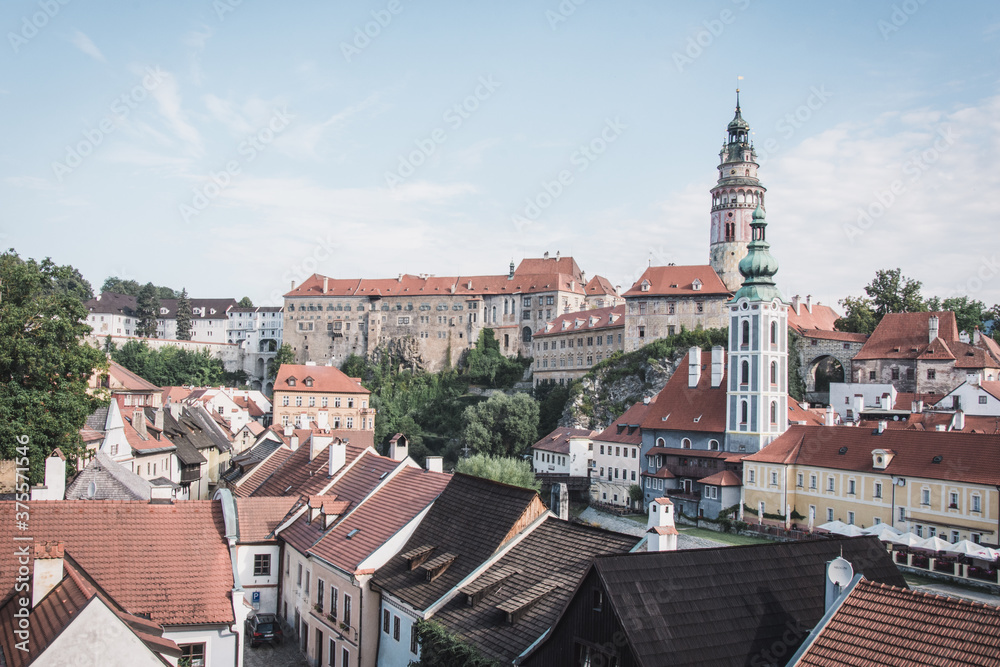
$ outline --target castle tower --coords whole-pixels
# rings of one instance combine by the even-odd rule
[[[738,270],[744,279],[742,285],[727,306],[729,310],[729,365],[727,377],[727,423],[726,446],[728,451],[753,453],[763,448],[788,428],[788,337],[787,330],[788,308],[775,284],[773,277],[778,270],[777,262],[769,251],[764,210],[759,206],[752,212],[751,237],[746,256],[738,263]]]
[[[727,128],[728,136],[720,152],[719,179],[717,184],[711,191],[712,199],[710,249],[710,263],[729,290],[735,292],[741,286],[742,280],[737,266],[746,254],[751,235],[751,221],[752,211],[759,206],[764,209],[764,189],[757,176],[756,153],[749,139],[749,124],[741,117],[738,88],[735,115]]]

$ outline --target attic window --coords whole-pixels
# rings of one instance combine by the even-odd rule
[[[411,550],[401,555],[401,556],[407,563],[408,569],[412,571],[425,562],[435,548],[434,546],[429,545],[425,545]]]
[[[289,377],[286,382],[288,386],[295,386],[296,384],[296,379],[293,377]]]
[[[426,573],[426,580],[429,582],[433,581],[443,574],[457,558],[457,555],[452,553],[444,553],[436,557],[425,563],[422,567]]]
[[[355,528],[350,531],[346,536],[347,539],[351,539],[360,532],[360,528]]]
[[[942,462],[943,458],[941,455],[936,455],[938,456],[933,457],[932,462],[934,464],[938,464]]]
[[[505,613],[508,624],[516,624],[533,607],[550,592],[560,587],[558,583],[551,580],[545,580],[536,584],[526,591],[511,598],[498,605],[497,609]]]
[[[311,377],[307,377],[304,381],[305,386],[310,387],[314,386],[313,385],[313,380]]]
[[[703,415],[699,415],[693,419],[694,424],[695,423],[698,423],[700,420],[702,416]]]
[[[844,455],[847,453],[848,449],[848,447],[844,446],[846,447],[841,447],[838,452],[839,455]]]

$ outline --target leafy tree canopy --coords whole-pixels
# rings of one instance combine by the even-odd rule
[[[295,356],[294,352],[289,344],[285,343],[279,349],[274,357],[267,362],[267,369],[268,379],[273,381],[276,377],[281,365],[286,364],[295,364]]]
[[[0,458],[14,459],[18,443],[27,443],[31,481],[40,482],[44,472],[44,458],[57,447],[73,462],[84,451],[79,431],[88,416],[102,404],[102,397],[87,393],[88,380],[95,372],[106,368],[106,358],[100,350],[85,343],[84,336],[92,330],[83,322],[88,314],[81,301],[83,286],[77,270],[69,266],[57,266],[48,259],[39,262],[22,259],[11,249],[0,255],[0,362]]]
[[[958,330],[971,334],[977,328],[985,332],[989,322],[994,319],[993,309],[988,309],[982,301],[971,299],[967,296],[956,296],[943,299],[932,297],[926,301],[927,310],[934,311],[953,311],[956,316]]]
[[[471,383],[497,388],[510,388],[523,377],[525,368],[530,365],[531,360],[522,357],[512,358],[506,356],[500,350],[499,342],[495,337],[492,329],[484,328],[480,332],[477,342],[469,352],[466,359],[466,373]]]
[[[480,453],[498,456],[519,456],[525,452],[526,448],[538,440],[539,406],[535,400],[526,394],[518,393],[511,396],[497,392],[486,401],[465,409],[463,416],[465,427],[463,433],[466,444]]]
[[[101,291],[129,295],[138,298],[143,287],[143,285],[134,280],[121,278],[116,276],[106,278],[102,286]],[[171,288],[163,286],[154,286],[156,293],[157,299],[176,299],[181,297],[181,293]]]
[[[238,301],[238,306],[242,308],[254,308],[254,305],[252,301],[248,296],[244,296]]]
[[[420,647],[420,660],[412,664],[416,667],[499,667],[499,663],[483,655],[476,647],[446,630],[441,624],[433,620],[419,620],[416,625]]]
[[[192,311],[190,301],[187,294],[186,287],[182,291],[177,303],[176,316],[176,336],[178,340],[191,340],[192,328]]]
[[[150,348],[146,341],[130,340],[121,347],[113,350],[112,358],[129,370],[157,386],[173,386],[186,385],[207,386],[225,384],[237,384],[246,381],[245,373],[240,376],[240,372],[229,374],[225,372],[222,361],[214,357],[206,350],[194,352],[174,347],[167,346],[157,349]]]
[[[847,297],[839,302],[845,311],[845,316],[835,321],[835,326],[842,331],[871,334],[884,316],[889,313],[922,312],[927,310],[927,305],[921,294],[922,282],[901,275],[901,269],[878,270],[874,279],[865,287],[866,297]]]
[[[477,454],[469,458],[458,460],[455,468],[456,472],[538,491],[540,487],[540,483],[535,476],[530,460]]]
[[[136,334],[141,337],[155,338],[157,331],[157,320],[159,313],[159,298],[156,287],[151,283],[147,283],[140,291],[137,297],[136,316],[137,321],[136,328]]]

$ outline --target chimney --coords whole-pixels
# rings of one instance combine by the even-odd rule
[[[164,484],[165,485],[153,485],[150,490],[150,504],[171,504],[174,498],[173,486]]]
[[[310,448],[309,457],[310,461],[314,460],[332,441],[332,436],[319,434],[314,432],[310,437]]]
[[[797,316],[800,314],[800,295],[794,295],[791,300],[791,304]]]
[[[673,513],[674,509],[673,504],[667,497],[660,497],[653,500],[649,505],[649,513],[647,525],[647,551],[653,552],[672,551],[677,550],[677,540],[678,532],[675,526]]]
[[[806,308],[809,313],[812,313],[811,295],[807,295],[805,300],[805,304]]]
[[[162,431],[164,427],[164,410],[161,408],[157,408],[154,414],[154,426],[158,429]]]
[[[30,500],[63,500],[65,496],[66,480],[66,461],[60,449],[56,448],[45,459],[45,469],[43,485],[36,486],[30,490]]]
[[[939,318],[935,315],[933,315],[928,318],[929,343],[933,341],[938,338],[939,332]]]
[[[923,401],[921,400],[911,402],[911,413],[919,414],[923,412]]]
[[[543,255],[543,259],[549,259],[549,252],[547,251],[545,251]]]
[[[560,520],[568,521],[569,515],[569,504],[568,487],[566,483],[552,484],[550,496],[550,509],[558,516]]]
[[[439,456],[427,456],[425,460],[426,471],[432,472],[443,473],[443,457]]]
[[[299,446],[299,437],[293,434],[290,439],[290,447],[293,452],[297,450]]]
[[[346,450],[347,446],[346,442],[337,437],[331,441],[328,447],[328,475],[332,478],[346,463]]]
[[[295,281],[293,280],[291,281],[290,282],[290,290],[294,290],[295,288]]]
[[[329,413],[326,411],[321,411],[317,413],[316,420],[317,425],[321,430],[325,430],[329,429]]]
[[[863,412],[865,405],[864,397],[863,394],[855,394],[853,398],[853,406],[854,417],[857,422],[861,419],[861,413]]]
[[[878,434],[881,434],[880,435],[884,433],[887,427],[887,421],[885,420],[879,420],[878,423]]]
[[[723,346],[712,346],[711,387],[716,388],[722,384],[725,366],[725,350]]]
[[[649,405],[650,401],[650,397],[648,396],[644,396],[643,399],[643,404],[645,405]]]
[[[148,438],[144,413],[140,408],[133,410],[132,426],[144,440]]]
[[[979,346],[981,339],[981,333],[977,325],[974,329],[973,334],[972,341],[974,345]]]
[[[293,433],[293,428],[294,428],[292,424],[288,423],[283,426],[283,435],[286,437],[291,436]]]
[[[835,426],[835,413],[833,407],[828,405],[826,409],[824,420],[824,426]]]
[[[557,263],[558,262],[560,258],[560,251],[557,250],[555,259],[556,259]]]
[[[408,442],[405,436],[400,433],[396,433],[390,441],[389,450],[389,457],[396,461],[402,461],[408,457]]]
[[[32,607],[36,606],[41,599],[47,595],[63,578],[64,542],[42,542],[34,544],[34,558],[31,587],[32,595]]]
[[[688,357],[689,367],[689,387],[693,388],[698,386],[700,380],[701,370],[701,351],[699,347],[694,346],[689,349]]]
[[[956,431],[960,431],[964,430],[965,426],[965,416],[963,410],[959,410],[955,412],[953,417],[951,426],[951,430]],[[46,481],[47,486],[49,481]],[[47,466],[47,472],[48,470],[48,464]]]
[[[323,284],[323,292],[325,295],[328,291],[329,279],[328,277],[324,277]]]
[[[942,424],[939,424],[935,425],[935,431],[942,432],[946,431],[947,429],[946,425]]]
[[[515,265],[513,261],[513,259],[512,258],[509,267],[509,269],[508,280],[512,280],[514,276],[515,272]]]

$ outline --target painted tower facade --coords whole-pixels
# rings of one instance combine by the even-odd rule
[[[777,261],[771,256],[766,238],[766,223],[763,208],[759,206],[753,211],[750,226],[750,240],[746,255],[737,265],[744,282],[727,306],[729,311],[729,366],[727,376],[727,450],[748,453],[757,452],[786,430],[788,421],[788,308],[775,284],[773,277],[778,269]]]
[[[719,181],[712,191],[710,254],[710,263],[730,291],[734,292],[740,288],[742,278],[738,269],[740,261],[745,257],[751,237],[752,212],[759,206],[764,209],[764,194],[766,190],[760,183],[757,173],[756,153],[749,139],[749,124],[742,118],[738,92],[734,119],[728,124],[727,139],[720,152]]]

